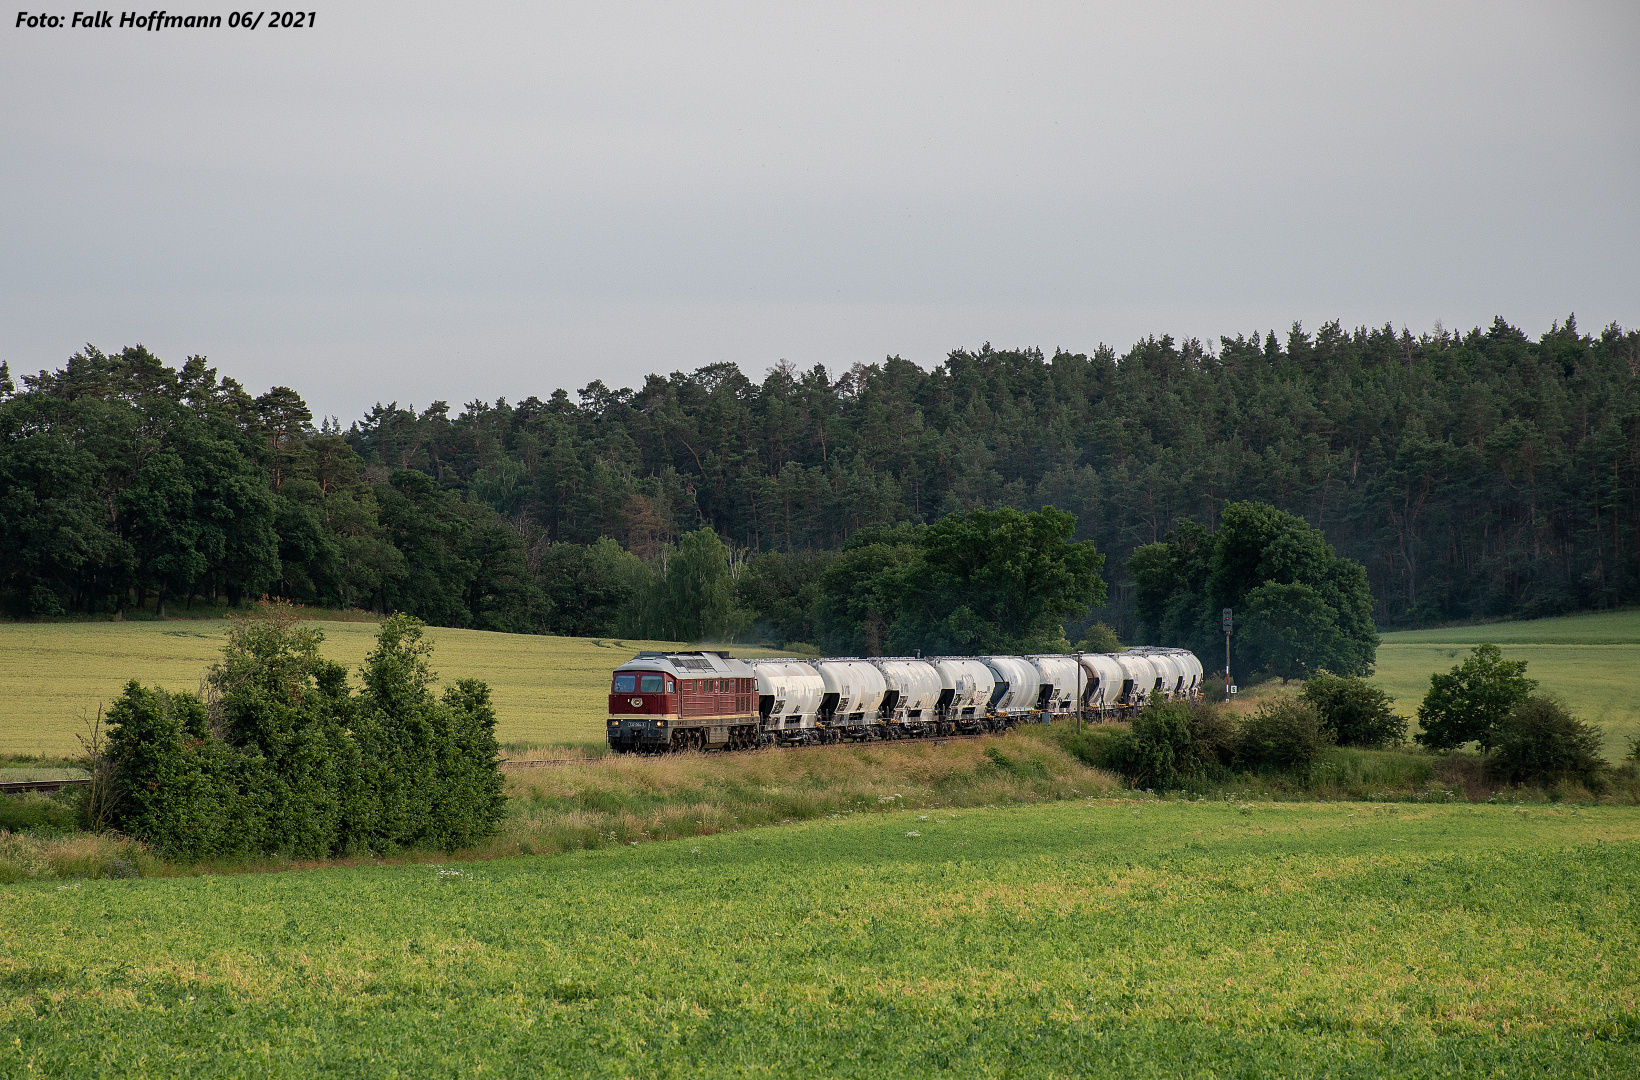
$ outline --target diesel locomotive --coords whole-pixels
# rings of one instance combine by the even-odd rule
[[[610,689],[607,742],[614,751],[644,753],[887,740],[1002,731],[1019,724],[1079,716],[1094,721],[1131,717],[1152,700],[1196,699],[1202,692],[1203,667],[1194,655],[1184,649],[1144,647],[1117,654],[740,660],[720,651],[644,652],[614,670]]]

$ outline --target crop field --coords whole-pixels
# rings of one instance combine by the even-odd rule
[[[1623,611],[1455,628],[1384,633],[1373,682],[1395,698],[1397,711],[1411,718],[1428,689],[1430,674],[1448,671],[1481,642],[1497,643],[1506,658],[1527,660],[1526,674],[1540,683],[1540,689],[1560,697],[1576,715],[1604,727],[1606,756],[1615,762],[1629,751],[1628,737],[1640,735],[1640,611]]]
[[[0,623],[0,753],[51,755],[76,754],[85,718],[116,699],[129,679],[174,690],[197,690],[208,667],[220,657],[229,624],[225,621],[182,621],[63,623]],[[475,677],[491,684],[498,713],[498,737],[505,743],[602,743],[608,671],[644,649],[681,647],[676,644],[519,635],[430,627],[427,634],[435,644],[434,669],[449,678]],[[324,655],[355,670],[374,646],[376,624],[356,621],[315,622],[325,635]],[[770,655],[768,650],[729,648],[738,655]]]
[[[110,623],[0,623],[0,753],[75,754],[84,718],[115,698],[130,677],[172,689],[196,689],[206,668],[219,656],[228,626],[224,620]],[[1577,715],[1604,726],[1608,759],[1616,760],[1628,752],[1628,737],[1640,735],[1640,610],[1465,627],[1384,634],[1373,681],[1394,697],[1398,711],[1413,717],[1432,673],[1447,671],[1481,641],[1498,643],[1507,657],[1528,660],[1527,674],[1565,701]],[[608,671],[642,649],[680,647],[669,643],[511,635],[434,627],[428,631],[436,647],[433,667],[451,678],[476,677],[491,683],[499,713],[498,734],[503,743],[601,745]],[[326,655],[352,668],[362,662],[374,643],[375,623],[323,620]],[[736,656],[773,655],[769,650],[731,647]],[[1243,707],[1271,691],[1259,687]]]
[[[1640,1071],[1640,809],[1188,803],[1096,799],[1044,806],[858,814],[786,827],[545,857],[262,875],[27,883],[0,888],[0,1076],[502,1076],[1446,1076],[1633,1076]]]

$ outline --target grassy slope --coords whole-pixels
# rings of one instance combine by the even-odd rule
[[[1507,658],[1527,660],[1527,675],[1539,681],[1541,689],[1559,695],[1579,717],[1600,723],[1606,731],[1606,756],[1615,761],[1628,751],[1628,736],[1640,735],[1640,610],[1473,626],[1383,634],[1374,682],[1395,698],[1399,712],[1412,717],[1428,688],[1430,674],[1447,671],[1469,654],[1476,643],[1496,643]]]
[[[881,814],[564,856],[291,874],[16,885],[0,891],[0,1075],[577,1075],[1332,1075],[1634,1075],[1640,1068],[1640,927],[1633,884],[1640,872],[1640,811],[1333,805],[1244,806],[1092,800],[1046,807]]]
[[[0,623],[0,753],[65,754],[76,752],[82,718],[113,701],[130,678],[176,690],[196,690],[207,667],[219,657],[229,624],[225,621]],[[679,646],[666,643],[512,635],[434,627],[428,631],[435,644],[434,669],[451,678],[476,677],[491,684],[498,710],[498,735],[503,742],[601,743],[608,672],[641,649]],[[373,622],[316,622],[326,635],[324,654],[355,669],[375,644]],[[735,649],[738,655],[771,655],[767,650]]]

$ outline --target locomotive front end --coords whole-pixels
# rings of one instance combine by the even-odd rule
[[[614,671],[609,698],[609,712],[606,736],[609,747],[617,752],[653,752],[669,748],[679,719],[677,681],[675,674],[665,669],[666,663],[640,657]]]

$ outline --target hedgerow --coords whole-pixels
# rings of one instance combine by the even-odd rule
[[[265,854],[317,857],[409,847],[456,849],[495,832],[506,810],[489,688],[477,680],[461,680],[434,697],[431,649],[419,620],[398,614],[385,622],[361,672],[363,692],[350,689],[345,669],[319,656],[320,631],[297,625],[289,610],[278,609],[241,621],[231,630],[223,659],[208,673],[204,696],[143,687],[133,679],[110,711],[111,825],[174,858],[199,860]]]

